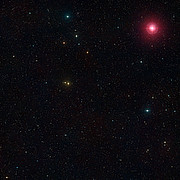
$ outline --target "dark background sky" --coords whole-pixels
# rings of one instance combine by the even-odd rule
[[[1,112],[0,131],[0,175],[2,179],[32,180],[45,179],[107,179],[116,180],[123,179],[128,180],[153,179],[178,179],[178,151],[179,140],[177,134],[179,127],[177,123],[178,119],[178,40],[179,26],[178,1],[126,0],[81,1],[76,0],[70,1],[41,0],[37,1],[28,0],[16,1],[7,1],[3,0],[0,4],[0,43],[1,103],[0,108]],[[152,21],[156,23],[159,29],[158,33],[150,36],[145,29],[146,24]]]

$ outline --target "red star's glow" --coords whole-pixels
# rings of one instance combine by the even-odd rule
[[[146,31],[149,33],[147,34],[153,35],[157,33],[158,31],[158,26],[154,23],[151,23],[147,24]]]
[[[138,35],[137,37],[140,41],[141,40],[142,45],[144,45],[152,48],[153,49],[158,48],[156,47],[161,47],[166,43],[164,43],[166,39],[168,30],[167,28],[169,25],[166,21],[162,16],[152,15],[154,14],[150,14],[146,16],[146,17],[142,15],[138,20],[137,26],[134,27],[137,27],[137,31]]]

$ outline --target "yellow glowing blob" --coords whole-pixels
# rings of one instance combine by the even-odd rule
[[[70,86],[71,84],[71,82],[69,81],[64,81],[63,84],[67,86]]]

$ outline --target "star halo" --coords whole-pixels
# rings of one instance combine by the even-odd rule
[[[139,28],[141,37],[143,41],[148,43],[149,42],[153,42],[155,45],[155,42],[159,41],[161,38],[163,34],[163,28],[164,26],[161,20],[160,21],[160,16],[159,18],[155,17],[151,16],[153,17],[144,18],[142,23],[141,23]]]

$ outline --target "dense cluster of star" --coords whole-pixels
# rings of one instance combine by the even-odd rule
[[[178,54],[178,21],[177,2],[173,1],[113,1],[83,1],[77,0],[71,1],[43,0],[38,2],[26,0],[22,2],[3,1],[0,8],[1,70],[1,105],[0,164],[0,179],[78,179],[110,179],[114,180],[119,179],[132,180],[139,179],[178,179],[178,147],[179,141],[177,137],[178,123]]]

